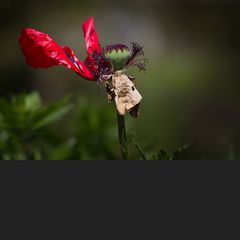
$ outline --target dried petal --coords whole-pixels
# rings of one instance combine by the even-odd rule
[[[137,117],[138,115],[138,111],[140,102],[142,98],[140,94],[137,90],[134,85],[134,82],[129,79],[126,74],[116,72],[112,77],[112,82],[114,90],[116,107],[120,115],[125,115],[126,112],[130,112],[132,116]]]

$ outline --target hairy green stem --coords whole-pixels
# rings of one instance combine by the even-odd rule
[[[117,116],[118,130],[119,140],[121,155],[122,160],[130,160],[129,152],[128,147],[126,134],[125,125],[125,119],[124,115],[120,115],[117,111]]]

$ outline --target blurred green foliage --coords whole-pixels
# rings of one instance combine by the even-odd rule
[[[99,159],[119,159],[120,154],[119,150],[114,107],[106,106],[97,106],[91,107],[90,101],[84,98],[75,98],[68,96],[51,103],[43,103],[38,93],[34,92],[29,94],[24,94],[14,95],[9,102],[4,98],[0,98],[0,160],[61,160],[78,159],[82,160]],[[140,148],[135,134],[130,133],[128,136],[132,159],[147,160],[170,160],[182,157],[182,149],[179,149],[172,153],[168,153],[162,149],[156,155],[148,152],[147,156]],[[189,147],[183,147],[184,151]],[[133,141],[130,140],[133,135]]]
[[[65,98],[54,103],[44,106],[38,94],[35,92],[29,95],[25,94],[14,96],[13,95],[11,103],[3,98],[0,99],[0,153],[1,159],[7,160],[10,159],[34,159],[38,160],[48,156],[44,154],[46,138],[44,133],[48,125],[60,119],[65,114],[71,110],[73,106],[69,102],[69,98]],[[44,139],[44,142],[41,140]]]
[[[43,104],[39,95],[36,91],[30,94],[22,94],[13,96],[10,102],[1,97],[0,102],[0,159],[7,160],[23,160],[28,159],[37,160],[46,159],[53,160],[76,159],[117,159],[118,149],[114,124],[114,115],[111,107],[90,108],[87,100],[82,98],[78,99],[67,97],[49,104]],[[63,118],[67,113],[67,117]]]

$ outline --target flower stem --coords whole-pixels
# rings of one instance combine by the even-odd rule
[[[126,133],[125,126],[125,119],[124,115],[120,115],[117,111],[117,118],[118,130],[119,140],[121,155],[122,160],[130,160],[130,158],[128,148]]]

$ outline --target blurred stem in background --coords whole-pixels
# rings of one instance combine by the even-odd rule
[[[129,152],[128,147],[126,134],[125,125],[125,119],[124,115],[120,115],[117,110],[117,120],[118,130],[119,140],[121,155],[122,160],[130,160]]]

